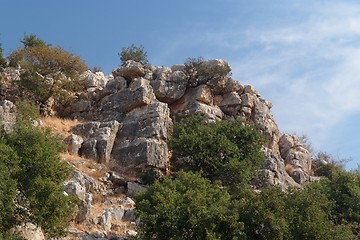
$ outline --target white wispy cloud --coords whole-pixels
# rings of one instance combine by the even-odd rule
[[[273,102],[274,107],[272,111],[283,132],[296,132],[309,135],[316,147],[321,148],[328,144],[328,139],[337,137],[332,135],[335,128],[344,127],[340,123],[348,120],[350,116],[360,112],[360,4],[350,0],[322,0],[316,1],[305,0],[301,1],[284,1],[284,6],[278,5],[279,9],[275,9],[273,15],[278,20],[268,23],[258,24],[257,19],[248,25],[242,23],[243,19],[232,16],[221,24],[214,25],[201,23],[196,28],[196,23],[192,23],[192,28],[186,34],[186,42],[182,37],[178,38],[172,43],[173,49],[196,48],[205,46],[211,52],[215,52],[219,49],[229,53],[227,59],[231,63],[234,77],[242,82],[255,86],[265,98]],[[358,141],[360,146],[360,137],[353,135],[348,139],[340,141]],[[275,14],[289,13],[283,19]]]
[[[338,137],[332,136],[334,128],[345,127],[340,124],[354,114],[360,112],[360,3],[353,3],[349,1],[302,1],[302,4],[293,4],[289,10],[301,16],[301,20],[288,22],[285,17],[283,22],[272,25],[249,27],[234,22],[217,29],[209,29],[201,34],[194,32],[193,44],[201,44],[215,45],[223,49],[230,49],[240,55],[228,58],[233,68],[233,76],[243,82],[254,85],[266,98],[274,103],[273,112],[282,131],[287,132],[295,131],[301,134],[307,134],[312,140],[317,148],[322,148],[328,144],[328,139]],[[360,141],[360,137],[353,135],[348,139],[339,139],[339,141]]]

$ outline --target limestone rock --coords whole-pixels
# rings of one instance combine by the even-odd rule
[[[165,76],[159,74],[155,75],[156,79],[151,81],[151,85],[153,88],[157,99],[163,102],[170,103],[171,103],[181,98],[184,94],[185,93],[188,79],[184,72],[180,71],[176,71],[171,73],[168,77],[169,78],[162,78]]]
[[[296,136],[292,135],[285,134],[281,136],[279,143],[280,152],[281,156],[284,160],[285,164],[290,165],[292,170],[291,170],[290,174],[297,183],[302,184],[310,179],[311,171],[311,163],[312,165],[311,153],[301,144]]]
[[[122,119],[115,118],[117,113],[122,113],[122,117],[128,112],[136,108],[153,103],[157,100],[155,96],[152,88],[149,81],[144,79],[136,79],[130,84],[129,88],[119,92],[115,92],[115,93],[105,97],[101,100],[100,104],[100,108],[101,114],[104,119],[108,119],[121,121]]]
[[[73,155],[79,155],[79,151],[84,141],[82,137],[74,134],[72,134],[65,138],[64,141],[67,145],[67,149],[70,154]]]
[[[12,229],[12,231],[27,240],[45,240],[45,237],[41,229],[35,225],[31,223],[24,223],[24,224],[17,226]]]
[[[172,72],[171,68],[167,67],[160,67],[156,68],[153,72],[153,78],[154,80],[158,79],[161,80],[165,80],[170,79],[170,77],[172,73]]]
[[[116,69],[112,72],[115,79],[118,75],[119,76],[123,77],[129,81],[130,81],[136,78],[143,77],[145,76],[145,70],[142,64],[138,62],[136,62],[132,60],[128,60],[122,67]]]
[[[299,187],[299,184],[291,177],[290,177],[285,168],[285,166],[283,160],[278,156],[273,154],[272,150],[268,148],[264,148],[265,157],[265,161],[263,167],[260,169],[259,173],[259,177],[261,180],[260,187],[278,186],[282,188],[284,190],[290,187]]]
[[[80,153],[87,158],[94,159],[100,162],[108,162],[110,159],[112,150],[116,135],[120,126],[120,124],[116,121],[112,121],[108,122],[91,122],[83,124],[78,125],[72,128],[72,132],[83,137],[84,141],[80,149]]]
[[[172,121],[170,117],[170,111],[166,103],[158,102],[153,104],[144,106],[145,107],[135,109],[127,114],[122,123],[123,126],[118,135],[117,140],[133,140],[140,137],[150,138],[154,138],[166,140],[169,136],[169,130],[172,126]]]
[[[237,115],[241,108],[241,104],[242,102],[241,98],[237,92],[232,92],[225,94],[222,98],[222,100],[218,105],[225,114],[233,116]]]
[[[125,79],[125,78],[119,76],[111,80],[109,80],[101,93],[102,98],[103,97],[110,94],[124,90],[127,88],[127,82]]]
[[[130,140],[122,141],[116,144],[113,151],[112,155],[116,162],[122,166],[136,166],[141,165],[145,166],[147,165],[162,168],[166,168],[167,159],[169,158],[168,147],[165,141],[156,139],[148,138],[137,138],[134,140]]]
[[[111,228],[112,224],[111,220],[112,222],[112,214],[111,210],[108,209],[103,212],[103,213],[99,218],[99,223],[103,228],[105,231],[109,231]]]
[[[93,73],[89,70],[87,70],[87,71],[82,74],[81,73],[80,80],[82,80],[84,83],[86,88],[91,88],[100,89],[104,88],[107,82],[108,82],[108,78],[106,78],[102,72],[99,72]]]
[[[14,125],[16,121],[16,105],[11,102],[7,100],[3,100],[5,101],[0,101],[0,123],[3,127],[6,133],[12,130]]]

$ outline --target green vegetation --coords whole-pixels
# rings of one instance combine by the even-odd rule
[[[1,68],[5,68],[7,66],[7,62],[5,58],[3,56],[3,50],[1,46],[1,42],[0,44],[0,71],[1,69]]]
[[[24,38],[19,41],[24,45],[24,48],[36,47],[47,46],[47,45],[49,46],[51,45],[46,44],[46,42],[40,39],[34,34],[29,34],[31,35],[24,34]]]
[[[122,48],[120,53],[118,55],[120,56],[121,64],[124,65],[128,60],[132,60],[136,62],[138,62],[142,64],[148,64],[147,53],[144,49],[143,45],[140,45],[139,47],[134,44],[130,45],[132,46]]]
[[[25,124],[26,121],[32,121],[31,117],[21,116],[22,120],[18,122],[14,131],[8,134],[2,134],[0,138],[0,233],[6,235],[8,230],[13,226],[21,222],[25,222],[30,221],[40,226],[49,237],[62,236],[67,225],[74,206],[73,199],[64,195],[63,183],[67,178],[70,170],[66,163],[60,161],[59,153],[64,150],[64,146],[60,139],[51,135],[50,131],[32,127],[30,124]]]
[[[193,87],[205,83],[210,80],[213,79],[218,79],[226,77],[230,74],[231,70],[230,66],[228,65],[208,65],[204,58],[200,57],[197,58],[188,58],[185,62],[185,71],[189,77],[189,86]]]
[[[82,90],[82,85],[79,80],[79,77],[81,73],[88,69],[85,63],[80,59],[80,57],[66,51],[60,47],[52,47],[36,37],[36,36],[32,34],[29,36],[25,35],[24,39],[21,41],[25,46],[12,52],[9,57],[10,61],[9,65],[13,67],[21,66],[24,71],[21,73],[19,85],[29,90],[32,94],[32,99],[43,104],[51,97],[55,99],[57,103],[65,101],[70,96],[72,92]]]
[[[254,191],[250,186],[251,176],[261,164],[262,155],[260,149],[262,140],[256,129],[239,121],[227,121],[204,124],[204,118],[196,117],[175,124],[173,136],[169,143],[173,152],[172,163],[179,172],[150,186],[147,191],[137,196],[137,212],[142,221],[139,239],[269,239],[280,240],[290,239],[307,240],[320,239],[347,240],[360,238],[360,174],[355,172],[347,172],[333,164],[329,164],[318,170],[324,176],[322,182],[306,184],[303,189],[289,189],[286,193],[277,188],[267,188],[260,191]]]
[[[172,136],[169,142],[169,146],[172,151],[172,157],[171,162],[175,170],[183,169],[202,172],[203,176],[211,180],[221,180],[225,186],[232,186],[248,184],[256,174],[257,170],[260,168],[264,161],[264,155],[261,149],[264,140],[263,136],[256,127],[246,124],[239,120],[231,121],[221,121],[213,123],[204,124],[205,118],[200,116],[195,116],[175,124]]]

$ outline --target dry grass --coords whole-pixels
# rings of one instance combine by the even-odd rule
[[[70,119],[64,119],[56,117],[46,117],[48,118],[43,118],[41,119],[43,123],[46,128],[50,128],[54,134],[56,134],[60,135],[65,138],[66,137],[68,136],[71,131],[71,128],[79,124],[82,124],[79,121]]]
[[[293,170],[293,165],[289,164],[286,164],[285,167],[286,172],[290,175],[292,174]]]

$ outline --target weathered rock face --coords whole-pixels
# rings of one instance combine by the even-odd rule
[[[11,131],[16,121],[16,106],[11,102],[7,100],[5,100],[0,102],[0,123],[3,128],[4,128],[5,132],[7,132]]]
[[[153,78],[155,79],[151,81],[151,85],[153,88],[157,99],[163,102],[167,103],[171,103],[181,98],[184,94],[186,90],[188,79],[186,75],[183,71],[176,71],[172,72],[171,68],[159,68],[154,71]]]
[[[123,77],[127,80],[130,81],[136,78],[143,77],[145,76],[145,70],[142,64],[131,60],[128,60],[123,66],[114,70],[113,73],[114,78],[116,78],[118,76]]]
[[[68,148],[74,150],[71,152],[79,152],[80,150],[80,155],[84,156],[88,158],[94,159],[101,163],[109,162],[111,153],[114,143],[116,135],[120,127],[120,125],[116,120],[108,122],[91,122],[75,126],[71,131],[75,134],[70,135],[67,139],[68,144]],[[80,144],[81,141],[76,141],[83,138],[83,141],[80,148],[77,148]]]
[[[311,157],[311,153],[301,144],[296,136],[285,134],[281,136],[279,144],[281,156],[284,160],[285,164],[291,166],[291,170],[289,173],[292,177],[297,183],[302,184],[307,181],[308,181],[311,174],[311,164],[312,160]]]
[[[262,98],[253,86],[243,85],[239,82],[226,75],[231,69],[228,63],[223,60],[209,60],[202,63],[200,68],[189,69],[186,65],[175,65],[170,68],[166,67],[156,67],[149,65],[144,66],[134,61],[129,61],[123,66],[113,71],[114,79],[109,80],[102,90],[95,92],[80,95],[78,100],[68,108],[70,115],[76,118],[94,121],[98,121],[98,126],[101,122],[116,120],[123,126],[118,130],[113,146],[109,141],[109,134],[102,135],[98,132],[97,137],[90,137],[76,131],[72,132],[82,137],[84,141],[78,150],[79,141],[75,141],[75,136],[69,137],[69,150],[75,153],[79,150],[84,156],[106,161],[112,158],[122,166],[136,166],[140,167],[151,166],[165,168],[169,155],[166,141],[172,125],[170,115],[182,118],[197,114],[205,115],[209,121],[240,119],[258,125],[268,141],[264,147],[268,152],[264,167],[261,172],[267,185],[279,184],[286,186],[295,186],[309,180],[311,173],[311,155],[300,143],[287,137],[281,137],[279,129],[270,111],[272,104]],[[93,132],[92,127],[88,126],[87,132]],[[115,131],[111,135],[111,143]],[[101,136],[107,136],[104,140]]]
[[[104,76],[105,75],[101,72],[98,72],[94,73],[89,70],[85,71],[80,77],[80,78],[84,83],[86,88],[92,90],[99,89],[103,89],[108,81],[109,81],[109,78]]]
[[[172,122],[170,116],[170,112],[166,103],[158,102],[135,109],[127,114],[122,122],[123,126],[121,130],[118,133],[112,154],[113,158],[121,165],[125,166],[136,165],[148,165],[161,168],[165,168],[168,157],[168,150],[166,142],[170,130],[172,126]]]

